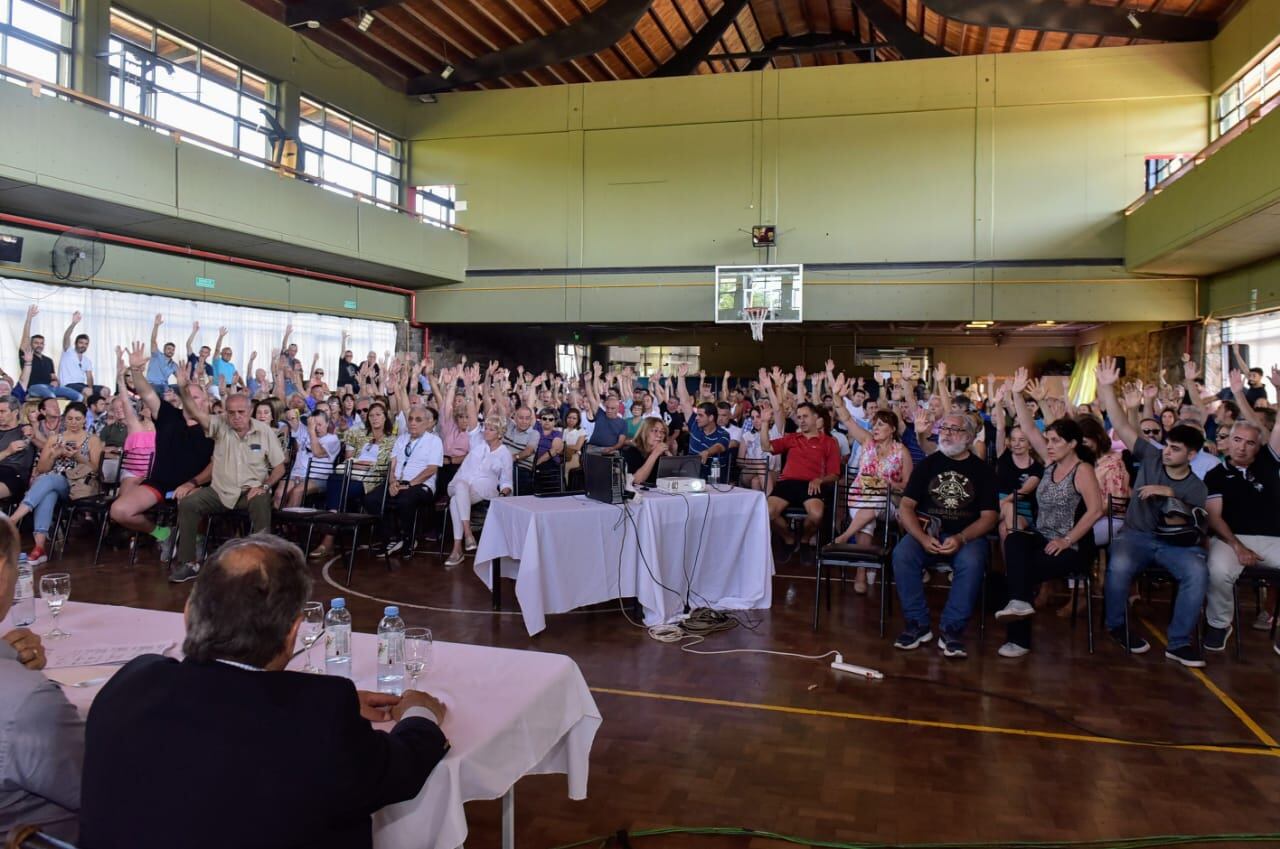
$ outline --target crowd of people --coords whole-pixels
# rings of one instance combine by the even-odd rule
[[[301,507],[381,516],[381,551],[401,554],[434,526],[423,514],[447,515],[453,540],[445,565],[456,566],[477,548],[472,513],[482,502],[551,486],[572,491],[581,481],[584,455],[617,455],[632,487],[650,485],[664,456],[695,456],[705,475],[764,493],[779,555],[811,557],[817,545],[875,545],[887,528],[892,583],[903,610],[902,651],[934,643],[947,658],[966,657],[965,634],[989,575],[1002,573],[1008,600],[993,616],[1008,628],[999,656],[1018,659],[1032,651],[1032,622],[1047,606],[1052,581],[1091,578],[1101,567],[1106,629],[1126,650],[1141,655],[1150,645],[1126,626],[1132,586],[1143,570],[1158,566],[1177,586],[1165,657],[1188,666],[1204,666],[1202,650],[1223,651],[1233,630],[1233,586],[1247,566],[1280,567],[1280,436],[1261,370],[1238,361],[1221,392],[1205,388],[1196,364],[1184,356],[1175,382],[1126,380],[1112,359],[1095,369],[1096,397],[1072,401],[1057,378],[991,374],[960,384],[941,362],[926,377],[910,359],[882,378],[845,376],[830,359],[821,370],[763,368],[747,379],[713,379],[684,365],[650,374],[595,364],[583,375],[539,373],[490,361],[437,366],[429,359],[371,352],[358,363],[345,340],[332,386],[315,360],[304,370],[289,326],[260,369],[253,351],[242,372],[220,328],[216,345],[194,348],[201,329],[194,324],[181,360],[156,315],[149,345],[137,340],[116,348],[114,379],[99,384],[86,337],[67,327],[57,370],[32,329],[39,309],[31,307],[22,337],[20,376],[0,375],[0,498],[10,515],[0,525],[0,613],[12,597],[20,532],[29,524],[31,565],[49,558],[59,513],[110,488],[109,522],[123,533],[154,538],[173,582],[195,581],[185,653],[200,663],[203,685],[223,689],[223,666],[278,670],[289,657],[299,607],[308,595],[307,553],[276,535],[289,511]],[[164,750],[170,731],[146,694],[172,686],[181,670],[156,660],[127,667],[97,701],[87,735],[58,692],[32,672],[45,662],[40,639],[20,628],[0,641],[0,747],[14,717],[59,740],[36,771],[0,763],[0,832],[20,818],[78,810],[95,846],[119,845],[126,800],[111,789],[126,785],[130,746]],[[400,718],[396,733],[371,737],[352,724],[344,756],[359,765],[390,757],[401,767],[350,810],[335,811],[355,846],[363,843],[370,809],[416,792],[446,745],[436,725],[444,707],[419,693],[392,702],[331,687],[304,697],[330,701],[343,717]],[[235,510],[251,533],[205,557],[208,520]],[[940,565],[952,576],[936,629],[924,587]],[[853,590],[866,594],[878,574],[859,569]],[[255,645],[227,631],[253,618]],[[327,535],[308,554],[323,559],[336,550]],[[275,696],[249,686],[245,704]],[[1269,381],[1280,390],[1280,368],[1272,368]],[[1265,609],[1254,625],[1271,627]],[[426,767],[404,767],[411,754]]]

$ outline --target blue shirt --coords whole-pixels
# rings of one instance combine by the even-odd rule
[[[223,377],[227,386],[232,386],[236,370],[233,364],[224,360],[220,357],[212,362],[212,374],[215,385],[220,377]]]
[[[594,420],[594,429],[588,443],[589,445],[603,447],[613,447],[617,445],[620,437],[625,436],[627,425],[623,418],[609,418],[603,411],[598,411]]]
[[[723,446],[725,455],[729,451],[730,435],[726,429],[718,427],[711,434],[707,434],[702,428],[695,425],[691,430],[688,447],[689,454],[698,454],[718,444]]]
[[[162,351],[155,351],[151,355],[147,370],[147,381],[154,385],[160,385],[167,384],[170,376],[174,375],[177,370],[177,363],[171,359],[166,357]]]

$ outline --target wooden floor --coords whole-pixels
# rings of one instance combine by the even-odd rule
[[[612,607],[549,617],[547,631],[529,638],[507,582],[503,614],[495,614],[470,561],[450,570],[435,556],[418,555],[391,572],[365,552],[349,589],[339,585],[345,569],[315,567],[316,600],[346,595],[357,630],[374,630],[384,602],[398,603],[408,626],[431,626],[437,639],[568,654],[579,664],[605,719],[593,749],[588,800],[570,802],[563,776],[530,777],[517,786],[518,845],[545,849],[627,829],[663,826],[740,826],[829,841],[921,842],[1070,840],[1157,835],[1280,831],[1280,751],[1248,747],[1280,738],[1280,662],[1263,633],[1251,630],[1253,602],[1245,602],[1245,658],[1215,653],[1203,674],[1166,661],[1153,628],[1167,623],[1168,607],[1159,601],[1137,604],[1135,624],[1155,644],[1146,657],[1128,657],[1099,630],[1096,655],[1087,653],[1084,627],[1042,612],[1036,619],[1036,653],[1017,661],[996,656],[1003,630],[991,622],[982,644],[971,624],[968,660],[946,660],[932,647],[904,654],[891,648],[897,618],[883,640],[877,632],[878,596],[839,590],[819,632],[810,629],[814,584],[808,564],[780,564],[772,610],[758,613],[759,627],[714,635],[704,649],[757,648],[816,654],[838,648],[848,661],[882,669],[887,680],[871,682],[836,674],[824,663],[762,655],[698,656],[652,640]],[[101,567],[90,567],[90,543],[72,540],[65,560],[42,568],[71,571],[74,599],[180,611],[191,585],[170,586],[151,549],[131,568],[123,552],[108,552]],[[760,839],[675,836],[636,840],[637,847],[758,847],[782,845]],[[469,803],[473,848],[498,846],[498,802]],[[1232,751],[1121,743],[1107,737],[1236,745]],[[945,597],[945,581],[935,580],[928,595],[936,612]]]

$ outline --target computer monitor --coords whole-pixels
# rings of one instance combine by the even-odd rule
[[[702,469],[701,459],[696,455],[680,455],[659,458],[654,479],[674,477],[695,478],[701,477]]]

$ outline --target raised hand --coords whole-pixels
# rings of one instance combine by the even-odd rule
[[[768,381],[768,371],[762,366],[758,371],[758,378],[761,389],[765,386]]]
[[[1153,384],[1143,386],[1142,393],[1144,400],[1149,404],[1156,399],[1160,392],[1159,387]]]
[[[82,319],[82,313],[79,311],[74,311],[72,317],[72,326],[79,324]]]
[[[904,358],[901,368],[901,379],[905,382],[911,382],[915,380],[917,376],[912,361],[908,358]]]
[[[132,345],[128,352],[128,359],[130,367],[134,369],[140,369],[145,368],[149,360],[149,355],[147,349],[142,342],[135,341]]]
[[[33,304],[28,307],[27,314],[28,319],[32,319],[39,314],[39,308],[37,304]]]
[[[1189,354],[1184,353],[1182,356],[1182,362],[1184,379],[1192,381],[1196,380],[1200,374],[1198,366],[1192,361]]]
[[[1113,386],[1119,379],[1119,370],[1114,357],[1104,357],[1095,368],[1095,375],[1099,386]]]
[[[1229,373],[1229,385],[1233,393],[1243,393],[1244,389],[1244,380],[1242,372],[1238,369],[1232,368]]]
[[[677,367],[677,373],[679,377],[684,378],[688,375],[689,368],[689,364],[686,362],[680,362]]]
[[[1012,392],[1016,394],[1020,394],[1026,390],[1028,383],[1028,375],[1026,367],[1019,367],[1014,374],[1011,382]]]
[[[797,365],[794,370],[796,380],[798,386],[804,382],[807,373],[805,369],[802,365]]]
[[[1270,382],[1280,391],[1280,366],[1272,365],[1269,378]]]
[[[1140,380],[1125,386],[1123,397],[1124,405],[1129,409],[1136,409],[1142,403],[1142,384]]]
[[[947,367],[945,362],[938,362],[933,371],[933,376],[935,384],[940,385],[944,383],[947,375]]]
[[[164,320],[162,314],[156,314],[154,318],[153,326],[157,327],[163,324]]]
[[[834,371],[835,365],[833,359],[828,358],[825,362],[825,372],[831,375]]]
[[[1027,391],[1036,400],[1042,402],[1046,397],[1048,393],[1047,387],[1042,385],[1039,380],[1033,379],[1027,382]]]
[[[192,325],[192,329],[193,333],[198,332],[200,328],[199,321],[193,321]]]
[[[845,373],[841,373],[835,377],[832,386],[832,394],[836,397],[843,397],[847,395],[849,389]]]

